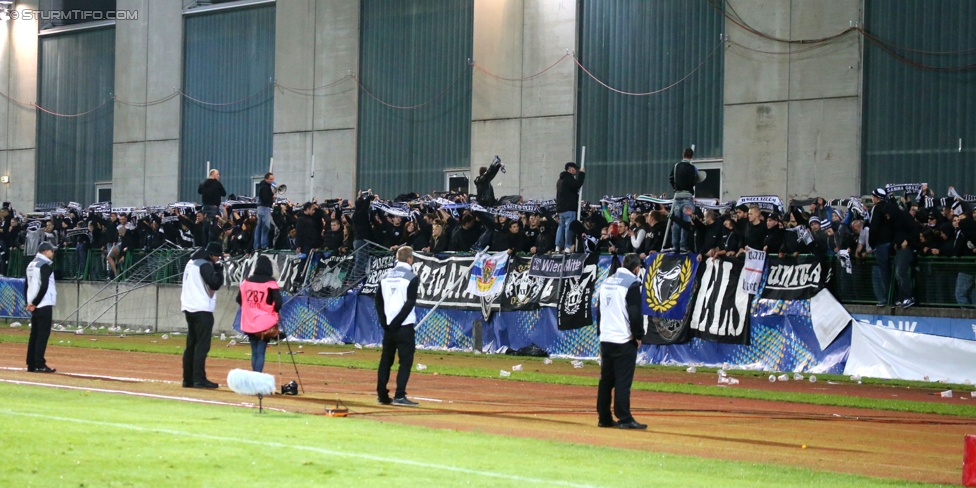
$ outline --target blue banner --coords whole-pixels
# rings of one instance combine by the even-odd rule
[[[9,318],[29,318],[31,314],[26,309],[25,286],[26,279],[9,278],[3,277],[0,280],[0,317]]]
[[[903,316],[868,315],[856,314],[853,317],[860,322],[890,329],[916,333],[976,341],[976,319],[947,318]]]
[[[644,315],[675,320],[683,320],[693,291],[693,283],[698,267],[698,262],[694,255],[684,254],[669,254],[660,253],[646,258],[646,273],[641,286],[642,298],[642,311]]]

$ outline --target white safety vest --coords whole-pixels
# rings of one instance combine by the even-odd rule
[[[636,275],[622,267],[617,270],[615,274],[605,279],[599,290],[600,325],[600,341],[609,343],[624,344],[633,340],[626,300],[629,287],[637,281]]]
[[[187,263],[183,275],[183,281],[181,295],[181,310],[185,312],[214,312],[216,304],[216,292],[210,289],[203,280],[200,270],[201,265],[206,263],[207,261],[203,259],[196,259]]]
[[[384,278],[380,281],[380,291],[383,297],[384,312],[388,322],[392,321],[401,311],[406,303],[407,299],[407,289],[410,283],[416,276],[408,263],[402,263],[398,262],[396,266],[388,272]],[[402,325],[416,325],[416,319],[415,312],[412,308]]]
[[[27,289],[26,300],[27,304],[32,303],[40,290],[41,284],[41,267],[46,264],[50,266],[52,261],[39,252],[29,264],[26,271],[27,285]],[[56,303],[56,290],[53,269],[48,281],[48,287],[45,295],[37,306],[39,308],[47,306],[54,306]]]

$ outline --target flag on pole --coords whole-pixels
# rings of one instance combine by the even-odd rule
[[[470,294],[483,297],[492,296],[499,294],[503,291],[509,256],[505,251],[491,255],[485,254],[479,254],[472,265],[467,290]]]

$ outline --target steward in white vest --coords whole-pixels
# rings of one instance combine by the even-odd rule
[[[223,284],[223,267],[218,262],[223,252],[221,243],[214,241],[193,253],[184,270],[181,297],[181,308],[185,315],[188,327],[187,341],[183,356],[183,387],[204,388],[217,388],[218,384],[208,380],[205,371],[206,358],[210,348],[214,321],[213,313],[216,303],[216,292]]]
[[[31,328],[28,345],[27,356],[27,368],[28,372],[53,373],[55,369],[48,367],[45,358],[46,349],[51,330],[53,317],[53,307],[56,303],[56,286],[52,265],[56,248],[48,242],[43,242],[38,245],[36,257],[29,264],[26,271],[25,296],[27,304],[27,309],[31,314]]]
[[[415,350],[415,333],[416,317],[414,309],[418,294],[420,279],[412,270],[413,258],[413,249],[409,247],[400,247],[396,254],[397,263],[381,281],[374,302],[380,324],[384,331],[381,358],[378,371],[378,403],[385,405],[417,406],[417,403],[407,399],[405,390],[412,368]],[[397,377],[397,388],[393,399],[390,398],[387,386],[393,361],[398,352],[400,364]]]
[[[626,254],[620,268],[603,282],[598,292],[598,306],[597,310],[598,330],[601,343],[601,376],[598,388],[597,409],[599,417],[598,427],[618,427],[622,429],[646,429],[647,425],[636,422],[630,411],[630,391],[636,366],[637,352],[644,333],[641,305],[640,281],[636,276],[641,266],[641,259],[635,254]],[[611,413],[611,400],[619,422],[614,422]],[[616,398],[612,398],[614,389]]]

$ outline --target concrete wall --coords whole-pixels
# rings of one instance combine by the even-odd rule
[[[743,195],[774,194],[785,198],[840,197],[856,194],[859,188],[860,146],[860,101],[861,49],[859,36],[853,32],[823,46],[788,44],[762,38],[749,33],[727,20],[726,27],[730,40],[747,48],[731,45],[725,51],[724,114],[724,199]],[[828,0],[813,2],[796,2],[789,0],[761,0],[736,4],[737,11],[748,24],[772,36],[793,40],[822,38],[845,30],[861,18],[861,0]],[[789,54],[774,55],[750,51],[745,48]]]
[[[116,326],[141,331],[149,329],[155,332],[185,332],[187,328],[180,301],[181,285],[153,285],[140,288],[128,288],[125,284],[106,287],[105,283],[66,281],[57,283],[58,302],[54,310],[54,321],[66,326],[85,325],[95,320],[95,327],[106,327]],[[214,313],[215,320],[214,333],[236,334],[232,324],[240,307],[235,302],[236,290],[230,289],[218,291],[217,307]]]
[[[486,166],[497,153],[505,163],[508,172],[495,177],[495,195],[521,194],[527,198],[552,198],[555,193],[555,182],[565,162],[575,160],[575,90],[576,82],[574,65],[568,57],[546,73],[530,80],[521,80],[544,70],[576,47],[577,15],[576,1],[571,0],[475,0],[473,61],[493,75],[476,69],[473,73],[471,148],[472,191],[479,166]]]
[[[182,86],[182,44],[176,40],[182,39],[182,5],[181,1],[119,0],[117,8],[121,10],[138,10],[138,20],[118,21],[116,25],[116,54],[115,93],[117,99],[134,104],[116,103],[114,115],[113,178],[113,203],[118,206],[160,205],[175,202],[178,198],[179,146],[181,98],[177,96],[160,103],[144,106],[148,102],[162,100]]]
[[[855,33],[824,46],[790,45],[756,37],[727,21],[726,31],[732,41],[757,50],[787,52],[781,55],[755,53],[730,44],[725,51],[724,104],[724,197],[769,193],[785,197],[842,196],[855,193],[859,186],[861,48]],[[524,80],[553,64],[577,45],[577,0],[475,0],[473,62],[496,76],[473,70],[471,141],[472,177],[497,154],[506,162],[509,171],[496,177],[496,195],[521,194],[529,198],[554,196],[554,182],[564,163],[576,158],[575,123],[576,68],[569,57],[536,79]],[[279,183],[287,184],[293,202],[318,197],[352,197],[356,188],[357,88],[351,77],[358,69],[360,0],[290,0],[277,2],[274,133],[275,172]],[[179,161],[180,97],[148,107],[116,104],[113,156],[113,200],[119,206],[161,204],[176,201]],[[119,0],[118,9],[138,9],[140,18],[116,23],[116,97],[142,104],[168,96],[181,85],[183,9],[190,0]],[[816,38],[842,31],[861,16],[861,0],[827,0],[821,1],[759,0],[735,6],[749,24],[774,36],[792,39]],[[13,183],[2,185],[3,197],[24,209],[34,205],[36,111],[2,99],[0,103],[0,174],[10,174]],[[37,99],[37,22],[0,22],[0,91],[28,103]],[[27,8],[38,1],[18,1],[18,8]]]
[[[280,86],[275,95],[274,138],[275,177],[277,182],[288,186],[287,197],[294,201],[305,201],[314,196],[321,198],[352,198],[355,194],[357,95],[356,86],[351,77],[358,69],[360,0],[290,0],[277,2],[276,27],[275,77]]]
[[[35,201],[36,111],[33,106],[16,103],[5,98],[0,100],[0,174],[10,176],[10,183],[0,185],[4,201],[12,201],[15,207],[23,211],[33,211]],[[19,20],[0,22],[0,91],[20,102],[28,104],[37,101],[38,50],[37,21]],[[17,10],[37,9],[38,0],[25,0],[16,3]]]

